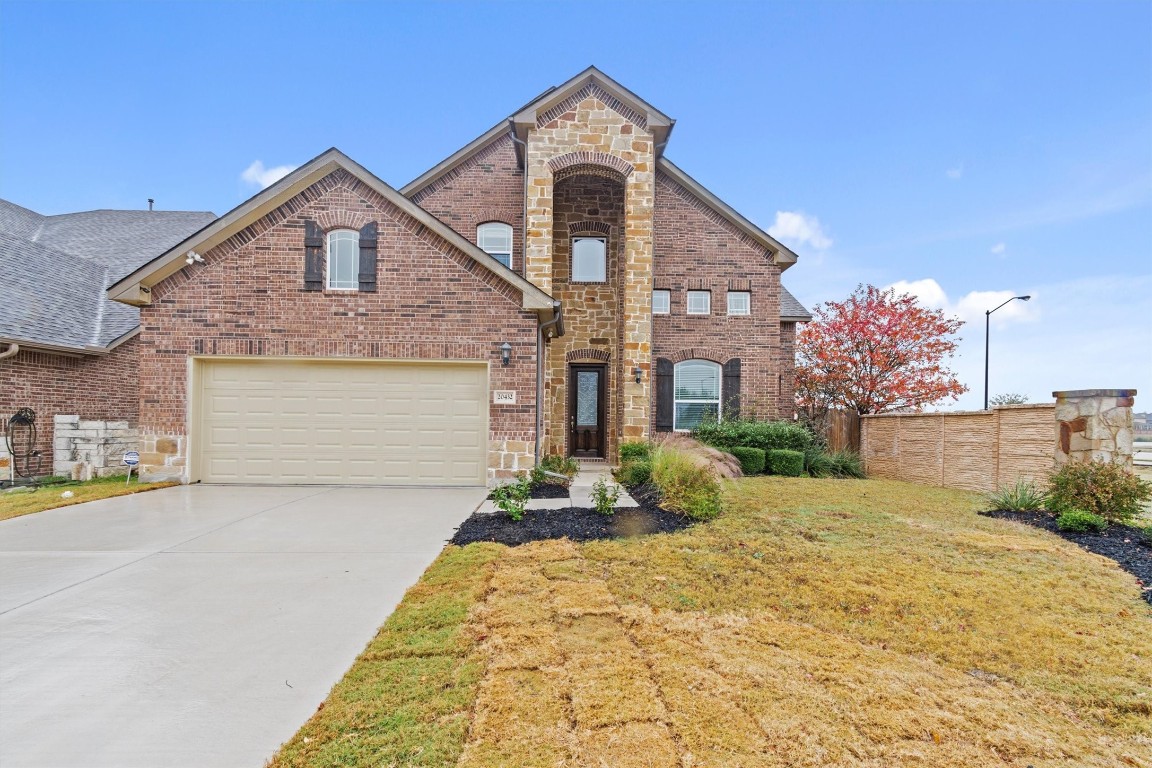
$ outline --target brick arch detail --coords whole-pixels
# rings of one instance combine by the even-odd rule
[[[726,352],[722,353],[714,350],[702,348],[686,348],[665,356],[669,360],[674,363],[682,362],[686,360],[697,359],[705,360],[723,365],[725,362],[734,357],[738,357],[738,354]]]
[[[520,213],[509,209],[503,209],[492,208],[488,209],[481,209],[473,218],[476,227],[482,224],[495,222],[507,224],[511,226],[515,229],[517,221],[520,217]]]
[[[566,353],[565,358],[566,362],[571,362],[581,360],[595,360],[605,362],[611,361],[611,353],[605,350],[585,348],[581,349],[572,350]]]
[[[603,222],[593,221],[582,221],[569,224],[569,234],[574,235],[580,233],[587,233],[592,232],[609,236],[611,235],[613,227],[609,224]]]
[[[594,175],[605,175],[622,181],[632,174],[634,166],[621,158],[606,153],[590,151],[578,151],[557,156],[548,161],[548,165],[556,180],[580,173],[590,173]],[[603,173],[606,169],[610,173]]]
[[[358,230],[371,221],[379,218],[379,216],[373,216],[371,212],[329,209],[318,214],[316,220],[320,227],[326,232],[338,229],[347,229]]]

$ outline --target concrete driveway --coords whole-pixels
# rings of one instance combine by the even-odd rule
[[[453,532],[484,498],[484,489],[432,489],[212,486],[197,484],[93,502],[0,522],[0,767],[130,767],[258,768],[314,711]]]

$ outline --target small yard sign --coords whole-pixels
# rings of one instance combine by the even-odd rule
[[[137,466],[140,462],[140,456],[138,451],[129,451],[124,454],[123,462],[127,465],[132,466]]]
[[[512,390],[493,390],[493,404],[501,405],[504,404],[516,404],[516,391]]]

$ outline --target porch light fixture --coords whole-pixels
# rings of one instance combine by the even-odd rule
[[[504,342],[500,347],[502,366],[509,366],[510,362],[512,348],[509,342]]]
[[[993,309],[986,311],[985,367],[984,376],[984,410],[988,410],[989,396],[989,337],[990,315],[994,312],[1011,302],[1018,299],[1024,301],[1030,301],[1031,295],[1025,295],[1023,296],[1015,296],[1007,300]]]
[[[639,384],[642,382],[642,369],[637,366],[634,370],[635,382]]]

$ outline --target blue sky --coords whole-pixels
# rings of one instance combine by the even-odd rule
[[[972,391],[957,405],[977,409],[982,401],[984,312],[1015,293],[1035,296],[993,314],[992,393],[1014,391],[1044,401],[1055,388],[1138,387],[1140,411],[1152,401],[1152,2],[458,3],[73,3],[0,1],[0,196],[47,214],[98,208],[143,208],[152,196],[160,208],[226,211],[259,189],[259,169],[297,165],[335,145],[398,188],[547,88],[594,64],[678,121],[666,155],[740,211],[796,249],[802,260],[784,275],[785,284],[808,306],[846,296],[859,282],[898,286],[969,320],[955,368]]]

